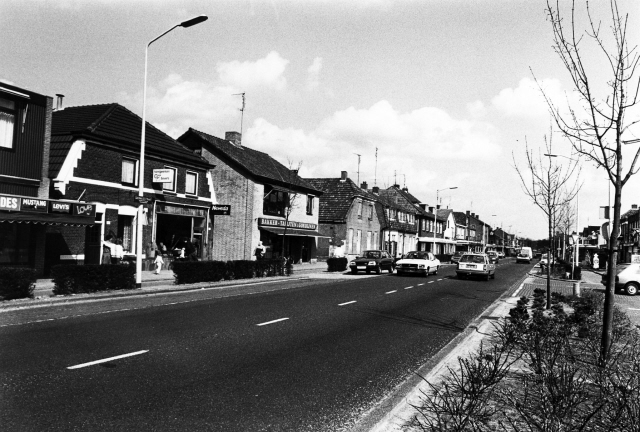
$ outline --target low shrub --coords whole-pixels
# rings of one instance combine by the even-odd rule
[[[327,259],[328,271],[330,272],[345,271],[347,270],[348,262],[349,262],[348,258],[344,257],[332,257]]]
[[[175,284],[186,284],[202,282],[216,282],[222,280],[248,279],[258,277],[288,276],[292,274],[292,266],[290,261],[285,261],[278,259],[256,261],[250,260],[222,261],[176,261],[173,265],[173,271],[176,279]]]
[[[54,284],[53,293],[57,295],[65,295],[81,293],[89,293],[101,291],[131,289],[135,289],[136,283],[135,277],[136,271],[135,266],[122,264],[116,265],[70,265],[59,265],[51,267],[51,274]]]
[[[32,298],[35,287],[35,283],[37,279],[36,272],[34,269],[26,268],[4,267],[0,267],[0,300],[9,300],[23,298]]]

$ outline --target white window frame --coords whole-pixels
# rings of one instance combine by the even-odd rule
[[[307,195],[307,200],[306,209],[307,215],[313,215],[314,207],[314,196],[310,195]]]
[[[123,157],[121,164],[121,183],[125,185],[138,186],[139,184],[139,160],[133,158],[127,157]],[[124,176],[124,170],[125,162],[133,162],[133,181],[131,182],[125,181]]]
[[[197,196],[198,192],[198,187],[199,175],[197,172],[193,171],[187,170],[185,176],[185,194]],[[195,177],[194,188],[193,192],[188,191],[188,188],[187,190],[189,184],[188,179],[190,175],[194,175]]]
[[[162,183],[163,185],[163,191],[170,192],[174,192],[174,194],[177,190],[177,176],[178,172],[177,168],[165,165],[164,168],[166,169],[170,169],[174,171],[173,182],[173,184],[169,183]],[[168,184],[172,186],[172,188],[167,187]]]
[[[6,120],[7,127],[4,131],[5,135],[4,137],[0,136],[0,149],[14,149],[17,121],[18,117],[17,115],[18,111],[16,106],[17,104],[14,100],[3,97],[0,96],[1,103],[0,104],[0,114],[7,117],[7,122]],[[12,119],[12,123],[8,120]]]

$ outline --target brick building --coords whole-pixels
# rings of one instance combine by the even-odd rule
[[[266,248],[265,258],[281,257],[283,253],[295,262],[317,261],[317,238],[322,237],[318,231],[318,216],[319,198],[322,192],[300,177],[296,169],[287,168],[267,154],[242,145],[240,133],[227,132],[224,140],[191,128],[177,140],[216,166],[212,173],[219,203],[231,206],[230,216],[215,216],[213,236],[214,248],[212,252],[213,259],[254,259],[254,252],[260,241]]]
[[[80,228],[94,223],[95,208],[80,201],[49,200],[49,181],[48,177],[49,163],[50,139],[53,98],[4,83],[0,83],[0,265],[9,266],[29,267],[36,269],[39,275],[43,275],[45,266],[46,232],[47,228],[85,230]]]
[[[95,225],[82,231],[63,228],[47,230],[47,265],[68,261],[83,263],[100,263],[102,251],[102,240],[111,235],[121,239],[128,258],[135,257],[140,153],[141,118],[119,104],[111,104],[71,107],[55,111],[53,115],[52,139],[49,168],[52,196],[95,203],[96,209]],[[144,181],[144,196],[149,201],[144,205],[143,240],[144,246],[150,241],[163,244],[169,250],[193,239],[200,257],[206,259],[210,256],[211,224],[210,210],[212,203],[216,203],[211,173],[212,165],[164,133],[147,123],[146,130]],[[154,182],[154,170],[163,169],[171,181],[164,183]]]
[[[351,258],[361,254],[364,250],[373,249],[380,249],[381,243],[380,236],[381,230],[380,211],[375,207],[380,207],[376,196],[367,191],[367,184],[363,182],[362,187],[358,187],[348,176],[347,171],[341,171],[341,178],[317,178],[305,179],[312,185],[323,192],[320,198],[319,211],[319,232],[327,238],[319,238],[318,249],[318,257],[323,258],[334,256],[345,256]]]
[[[372,192],[377,196],[383,209],[384,221],[381,234],[384,247],[393,257],[400,257],[407,252],[417,250],[418,242],[418,220],[417,215],[422,213],[422,209],[416,208],[410,200],[401,191],[398,185],[394,185],[388,188]]]

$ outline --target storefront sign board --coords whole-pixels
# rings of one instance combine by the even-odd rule
[[[19,197],[4,196],[0,195],[0,210],[14,211],[18,211],[22,208],[20,207],[21,201]]]
[[[71,203],[61,202],[51,202],[50,208],[50,212],[53,213],[57,213],[70,214],[71,212]]]
[[[153,183],[173,183],[174,177],[174,170],[170,169],[153,169]]]
[[[20,198],[21,202],[21,210],[23,211],[36,212],[40,212],[47,213],[48,209],[48,201],[43,199],[42,199],[24,197]]]
[[[93,204],[87,203],[83,203],[75,204],[74,202],[73,207],[73,214],[79,216],[83,216],[87,217],[91,216],[95,216],[96,206]]]
[[[208,209],[202,208],[185,207],[173,205],[162,203],[158,203],[156,209],[156,213],[170,214],[197,217],[206,217],[206,213],[208,212]]]
[[[285,225],[285,220],[276,219],[262,218],[258,218],[258,226],[284,227],[286,226],[290,228],[302,229],[315,230],[317,229],[317,224],[308,223],[292,221],[288,221]]]
[[[225,215],[229,216],[230,214],[230,205],[213,204],[211,207],[211,214],[216,215]]]

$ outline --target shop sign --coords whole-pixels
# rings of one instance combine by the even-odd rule
[[[317,228],[317,224],[308,223],[292,221],[288,221],[285,225],[285,220],[262,218],[258,218],[258,225],[261,226],[282,227],[283,229],[286,225],[289,228],[301,229],[316,230]]]
[[[50,211],[53,213],[57,213],[70,214],[71,212],[71,203],[61,202],[51,202]]]
[[[197,217],[206,217],[208,209],[202,208],[198,208],[184,207],[172,205],[158,203],[156,209],[156,213],[170,214],[186,216]]]
[[[18,197],[4,196],[0,195],[0,210],[17,211],[21,210],[20,209],[20,205],[21,201]]]
[[[174,179],[174,170],[170,169],[153,169],[153,183],[173,183]]]
[[[73,214],[79,216],[91,217],[95,216],[95,213],[96,207],[94,204],[86,203],[81,203],[75,204],[74,202],[73,207]]]
[[[42,212],[46,213],[48,209],[47,210],[48,205],[48,201],[46,200],[34,198],[30,198],[23,197],[21,200],[21,211],[38,212]]]
[[[226,205],[214,204],[211,207],[211,214],[216,215],[225,215],[229,216],[230,214],[230,205]]]

